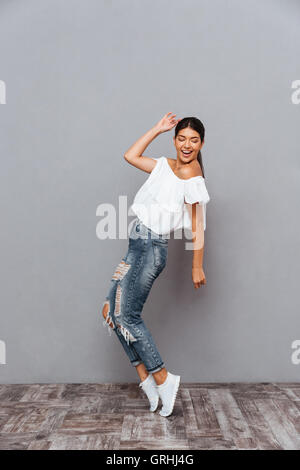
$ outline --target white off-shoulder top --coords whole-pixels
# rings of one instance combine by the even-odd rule
[[[154,158],[156,165],[145,182],[138,191],[135,196],[130,209],[141,221],[145,225],[156,233],[167,236],[173,231],[180,229],[192,230],[191,204],[198,202],[202,206],[203,214],[203,223],[204,231],[206,228],[206,205],[210,198],[207,191],[203,176],[197,176],[187,179],[182,179],[176,176],[169,164],[166,157],[163,156],[158,158]]]

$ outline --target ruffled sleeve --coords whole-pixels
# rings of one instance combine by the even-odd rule
[[[151,172],[144,185],[147,186],[152,186],[150,185],[159,178],[159,176],[161,173],[163,162],[163,157],[160,157],[156,158],[152,157],[151,156],[152,160],[156,161],[156,165],[155,166]]]
[[[184,192],[185,202],[192,204],[197,202],[206,204],[210,199],[206,187],[205,182],[203,178],[199,176],[199,177],[192,178],[184,182]]]
[[[193,204],[198,202],[202,206],[203,214],[203,221],[204,231],[206,228],[206,205],[210,199],[209,195],[207,191],[204,179],[200,175],[199,177],[195,177],[185,181],[184,184],[184,198],[185,202],[189,204]]]

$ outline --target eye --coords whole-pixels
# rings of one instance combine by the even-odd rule
[[[196,138],[192,139],[193,144],[194,143],[196,143],[200,140],[197,138]],[[178,140],[180,141],[184,141],[185,139],[181,137],[179,137]]]

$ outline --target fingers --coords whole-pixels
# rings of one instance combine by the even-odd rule
[[[171,112],[169,112],[163,117],[166,118],[173,127],[178,124],[178,122],[182,119],[180,118],[176,120],[175,117],[177,115]]]
[[[172,112],[170,112],[166,114],[166,117],[170,120],[174,120],[174,119],[176,115],[177,114],[173,114]],[[171,114],[173,116],[168,116]]]
[[[198,282],[194,282],[194,286],[196,290],[198,288],[202,285],[205,285],[206,284],[206,280],[205,278],[203,279],[202,280]]]

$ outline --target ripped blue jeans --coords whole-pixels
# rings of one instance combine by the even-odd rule
[[[154,282],[166,265],[168,249],[168,239],[154,232],[143,224],[137,217],[130,230],[128,251],[116,268],[111,280],[110,290],[103,303],[103,307],[108,306],[106,318],[103,322],[103,326],[108,326],[109,335],[114,330],[133,366],[143,363],[149,373],[157,372],[165,366],[152,336],[141,316],[143,307]]]

